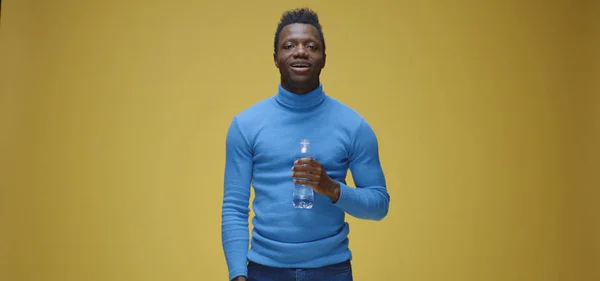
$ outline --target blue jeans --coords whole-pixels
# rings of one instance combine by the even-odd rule
[[[347,261],[318,268],[279,268],[271,267],[255,263],[250,261],[247,266],[248,270],[248,281],[353,281],[351,262]]]

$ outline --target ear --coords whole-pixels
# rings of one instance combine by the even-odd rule
[[[278,68],[279,68],[279,66],[277,58],[277,54],[275,53],[273,53],[273,57],[275,66]]]

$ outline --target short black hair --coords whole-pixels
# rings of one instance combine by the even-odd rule
[[[300,23],[313,25],[318,31],[323,49],[323,54],[325,51],[325,42],[323,34],[322,27],[319,21],[318,14],[314,11],[308,8],[304,7],[285,11],[282,15],[275,34],[274,43],[274,53],[277,54],[278,50],[277,46],[282,29],[289,24]]]

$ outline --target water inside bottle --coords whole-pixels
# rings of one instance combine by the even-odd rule
[[[293,200],[293,204],[294,208],[307,209],[311,209],[313,206],[313,200],[311,200],[307,198],[295,197]]]

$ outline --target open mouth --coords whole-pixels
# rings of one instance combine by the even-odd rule
[[[304,70],[309,70],[312,65],[311,63],[307,62],[295,62],[290,65],[292,69],[301,71]]]

